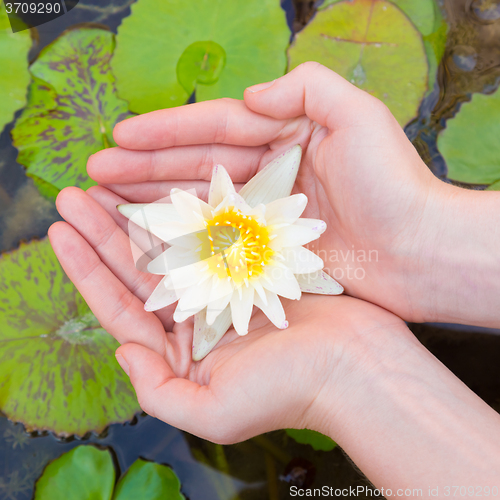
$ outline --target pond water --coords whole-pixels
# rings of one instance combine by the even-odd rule
[[[125,471],[137,457],[141,457],[170,465],[182,481],[182,491],[190,500],[288,498],[288,483],[327,485],[337,488],[370,484],[338,447],[329,452],[315,452],[310,446],[297,444],[282,431],[259,437],[237,445],[220,447],[187,434],[145,415],[141,415],[133,422],[123,425],[112,425],[101,435],[90,435],[81,440],[59,440],[49,434],[27,434],[21,425],[0,417],[0,500],[25,500],[32,497],[34,482],[49,461],[82,443],[93,443],[111,448],[121,471]],[[446,164],[436,148],[436,136],[472,92],[493,90],[500,82],[500,2],[489,0],[443,0],[442,7],[450,28],[446,50],[434,89],[423,101],[418,116],[406,128],[406,132],[429,167],[436,175],[446,180]],[[500,412],[500,336],[498,331],[441,325],[410,325],[418,338],[474,391],[496,410]],[[15,249],[21,240],[44,236],[51,223],[60,219],[53,204],[41,197],[31,180],[25,176],[23,167],[16,163],[17,152],[11,144],[9,125],[0,137],[0,251]],[[38,28],[38,42],[30,54],[31,60],[66,28],[81,22],[101,23],[115,32],[122,18],[129,15],[131,0],[83,0],[67,15]],[[307,0],[287,1],[283,4],[294,31],[300,30],[315,12],[315,3]]]

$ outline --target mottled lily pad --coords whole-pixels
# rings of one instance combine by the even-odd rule
[[[13,34],[5,8],[4,2],[0,2],[0,117],[0,133],[5,125],[13,119],[15,111],[22,108],[26,102],[27,88],[30,80],[30,76],[28,70],[28,55],[31,45],[31,40],[29,31],[24,31]]]
[[[331,438],[316,431],[307,429],[286,429],[286,433],[291,437],[297,442],[301,444],[308,444],[313,447],[317,451],[330,451],[338,445]]]
[[[18,162],[27,167],[27,172],[41,188],[43,194],[52,196],[66,186],[75,185],[85,189],[95,184],[86,173],[87,157],[101,149],[115,145],[112,136],[114,125],[128,116],[127,104],[115,95],[114,80],[108,65],[114,49],[114,35],[102,29],[82,28],[66,32],[43,50],[30,68],[33,80],[29,90],[28,104],[17,121],[12,133],[15,145],[19,151]]]
[[[81,445],[66,453],[48,465],[36,484],[34,500],[66,500],[70,498],[74,500],[135,500],[139,499],[156,500],[184,500],[184,496],[180,492],[180,482],[177,476],[169,467],[140,459],[136,460],[115,487],[115,478],[116,474],[111,453],[107,450],[102,450],[90,445]]]
[[[50,430],[61,435],[83,435],[89,431],[101,432],[110,423],[128,421],[140,410],[133,388],[114,358],[114,352],[118,344],[99,324],[81,296],[62,270],[48,240],[47,239],[20,245],[19,249],[3,255],[0,260],[0,409],[10,420],[22,422],[28,430]]]
[[[493,95],[474,94],[471,101],[463,104],[456,116],[446,122],[446,127],[438,137],[438,148],[445,160],[448,167],[448,178],[458,181],[475,184],[494,184],[491,189],[498,189],[500,178],[500,92],[498,89]]]
[[[428,63],[421,35],[406,15],[391,2],[384,0],[346,0],[330,6],[318,12],[309,25],[299,32],[289,50],[290,70],[308,60],[317,61],[334,70],[359,87],[367,91],[384,102],[403,126],[416,115],[419,104],[427,89],[428,75]]]
[[[125,18],[118,30],[116,51],[112,63],[120,96],[129,101],[131,110],[140,113],[184,104],[195,90],[197,101],[226,97],[241,98],[246,87],[260,82],[272,80],[284,74],[286,67],[286,50],[291,35],[278,0],[200,0],[188,2],[181,0],[141,0],[132,5],[130,17]]]

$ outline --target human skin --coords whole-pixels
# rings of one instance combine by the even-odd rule
[[[319,65],[306,63],[263,90],[245,93],[245,102],[230,100],[214,101],[150,113],[123,122],[115,128],[115,139],[120,147],[100,152],[89,159],[88,173],[106,187],[93,187],[86,193],[74,187],[62,191],[56,204],[66,222],[56,223],[48,233],[62,265],[102,324],[122,344],[116,357],[130,375],[143,410],[171,424],[212,441],[227,443],[239,441],[260,433],[284,427],[313,428],[334,438],[378,488],[424,488],[450,485],[495,485],[500,471],[500,417],[466,387],[418,343],[399,316],[412,321],[451,321],[498,327],[499,246],[498,193],[474,193],[444,184],[429,172],[391,114],[380,102]],[[117,203],[153,201],[168,194],[172,187],[194,188],[205,195],[213,164],[222,163],[237,183],[244,183],[275,156],[299,142],[305,151],[295,189],[308,195],[309,203],[305,216],[324,219],[329,226],[315,250],[378,250],[378,262],[355,262],[365,270],[365,279],[341,280],[348,294],[372,303],[349,297],[318,297],[305,294],[299,302],[284,301],[290,328],[278,332],[259,311],[251,320],[249,335],[240,338],[230,330],[214,351],[199,363],[191,360],[192,326],[189,322],[172,327],[171,308],[147,314],[142,307],[159,278],[135,270],[125,230],[127,222],[115,209]],[[328,271],[350,262],[325,262]]]
[[[408,321],[442,321],[493,327],[500,325],[498,306],[500,266],[500,234],[499,230],[500,193],[470,191],[446,184],[432,175],[388,109],[378,100],[317,63],[305,63],[261,91],[245,91],[244,101],[225,99],[153,112],[126,120],[115,127],[114,136],[119,147],[101,151],[89,158],[88,169],[90,177],[132,202],[151,202],[168,195],[172,187],[195,188],[200,195],[206,195],[213,166],[217,163],[224,165],[236,183],[244,183],[278,154],[298,143],[302,145],[304,154],[294,192],[304,192],[310,200],[304,216],[326,220],[329,229],[313,247],[325,261],[325,268],[342,283],[347,293],[384,307]],[[361,250],[372,260],[360,263],[357,258]],[[358,273],[354,275],[352,268],[363,268]]]

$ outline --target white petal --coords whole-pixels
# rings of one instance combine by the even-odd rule
[[[178,300],[178,296],[175,290],[167,289],[165,285],[166,277],[159,282],[159,283],[146,302],[144,308],[147,311],[155,311],[170,305]]]
[[[276,229],[271,228],[271,237],[276,236],[270,241],[269,246],[272,250],[279,251],[284,247],[301,246],[319,238],[320,234],[308,227],[304,226],[300,226],[293,224],[295,225],[289,225]]]
[[[175,188],[171,190],[171,199],[174,206],[179,214],[186,223],[191,224],[203,222],[203,220],[212,218],[212,208],[206,203],[187,191],[180,190],[180,189]]]
[[[225,197],[222,201],[213,211],[214,215],[222,214],[227,208],[234,208],[245,214],[250,212],[252,209],[241,196],[237,193],[231,193]]]
[[[235,190],[230,176],[222,165],[217,165],[213,168],[208,200],[208,204],[212,207],[218,206],[228,194],[235,193]]]
[[[206,321],[206,310],[201,311],[195,315],[194,324],[194,329],[192,353],[192,359],[195,361],[199,361],[209,354],[230,327],[231,323],[231,311],[228,305],[225,310],[219,315],[212,325],[208,325]]]
[[[210,277],[211,275],[207,273],[207,264],[203,261],[191,265],[171,270],[169,273],[170,282],[165,283],[167,287],[173,289],[181,289],[190,287],[201,283]]]
[[[150,204],[126,204],[118,205],[117,208],[120,213],[136,224],[144,229],[148,230],[151,225],[163,224],[167,222],[178,222],[182,220],[173,204],[169,203],[152,203]]]
[[[173,318],[175,322],[181,322],[203,309],[207,306],[212,289],[213,283],[213,279],[207,279],[201,283],[190,287],[186,289],[180,298],[176,309]]]
[[[267,290],[284,297],[292,300],[296,300],[300,299],[301,291],[296,279],[291,269],[285,265],[271,265],[273,264],[265,266],[264,273],[260,281],[261,285]]]
[[[222,279],[216,277],[213,281],[213,286],[210,294],[208,306],[207,307],[206,320],[209,325],[213,323],[219,314],[225,309],[229,302],[234,291],[234,287],[232,280]]]
[[[184,267],[199,262],[200,259],[198,254],[181,247],[174,246],[169,248],[159,256],[150,262],[147,267],[148,272],[154,274],[166,275],[170,271],[174,269]]]
[[[315,272],[321,270],[324,266],[323,260],[314,253],[307,249],[301,246],[294,247],[289,247],[285,248],[280,252],[284,259],[283,263],[290,268],[296,274],[303,274]]]
[[[326,230],[327,226],[325,222],[321,220],[317,219],[301,218],[295,222],[295,225],[299,226],[303,226],[307,227],[321,235]]]
[[[338,295],[343,293],[344,289],[339,283],[322,270],[311,274],[297,274],[296,278],[301,288],[302,292],[326,295]]]
[[[225,310],[229,303],[234,292],[231,293],[218,299],[208,303],[206,314],[206,321],[208,325],[212,325],[219,315]]]
[[[284,310],[280,301],[277,295],[273,293],[266,290],[266,294],[267,304],[262,301],[258,295],[254,295],[254,304],[260,309],[261,309],[268,318],[276,327],[280,329],[284,329],[288,327],[288,323],[286,320]]]
[[[258,294],[260,298],[265,305],[267,305],[267,299],[266,294],[264,289],[259,281],[260,277],[254,279],[250,282],[253,287]]]
[[[293,188],[300,164],[302,149],[300,145],[296,145],[281,155],[276,158],[253,177],[239,192],[239,193],[250,206],[254,207],[260,203],[267,204],[277,199],[289,196]]]
[[[184,222],[171,222],[160,225],[151,225],[148,230],[163,241],[167,242],[173,241],[177,241],[177,239],[193,233],[197,233],[205,229],[204,225],[201,221],[196,223],[188,224]]]
[[[266,205],[266,214],[265,214],[267,225],[272,225],[285,223],[292,224],[297,221],[297,220],[303,212],[307,204],[307,197],[303,194],[296,194],[288,197],[278,199]]]
[[[243,286],[234,293],[230,301],[231,313],[234,328],[239,335],[246,335],[248,332],[248,325],[252,313],[254,301],[254,288],[251,286]],[[239,292],[241,292],[241,298]]]

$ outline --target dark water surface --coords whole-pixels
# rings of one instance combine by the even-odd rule
[[[315,452],[308,446],[297,444],[282,432],[277,432],[236,445],[219,447],[182,432],[144,414],[131,424],[113,425],[101,436],[92,435],[83,440],[59,441],[50,434],[36,436],[25,433],[23,427],[0,416],[0,500],[26,500],[32,498],[34,482],[48,462],[83,442],[111,448],[121,471],[125,471],[138,456],[170,465],[181,479],[183,493],[192,500],[288,498],[288,483],[282,479],[311,482],[316,487],[327,485],[339,488],[369,484],[338,448],[330,452]],[[432,171],[446,181],[446,166],[436,147],[437,134],[473,92],[493,92],[500,80],[500,2],[489,0],[444,0],[442,6],[450,27],[447,46],[434,91],[423,101],[417,118],[406,127],[406,132]],[[500,334],[465,327],[453,328],[440,326],[410,325],[420,341],[474,391],[496,410],[500,412]],[[0,251],[15,249],[21,240],[44,236],[51,223],[59,219],[54,205],[41,197],[30,179],[25,176],[23,167],[16,163],[17,151],[13,148],[9,135],[12,126],[7,126],[0,138]],[[103,24],[115,32],[123,17],[129,15],[131,0],[81,0],[79,5],[66,15],[38,28],[38,42],[30,54],[31,60],[66,28],[81,22],[91,22]],[[283,2],[290,23],[297,32],[315,13],[314,2],[301,0]]]

